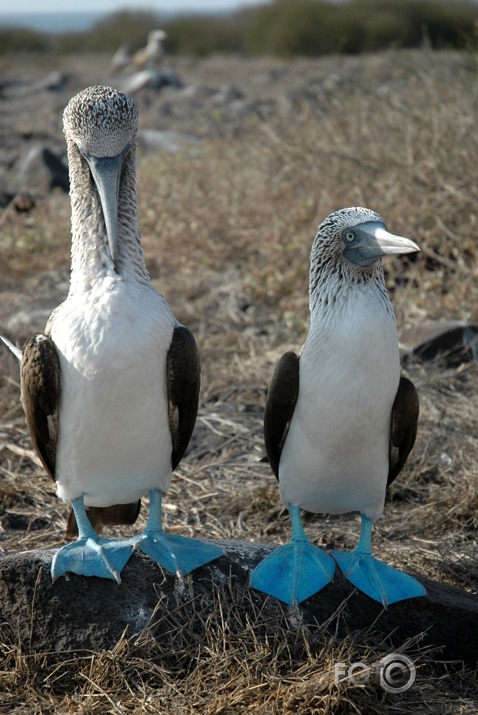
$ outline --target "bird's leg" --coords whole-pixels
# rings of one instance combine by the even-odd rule
[[[162,530],[161,515],[162,491],[154,488],[150,493],[150,510],[147,524],[143,533],[134,539],[135,546],[149,556],[165,569],[180,576],[184,575],[205,564],[217,558],[223,554],[221,549],[211,544],[177,535],[168,535]]]
[[[289,505],[289,510],[291,521],[291,527],[292,533],[291,540],[295,542],[303,542],[308,541],[308,538],[303,527],[300,512],[300,507]]]
[[[147,524],[145,531],[148,533],[163,532],[162,525],[162,490],[152,490],[149,492],[150,502],[150,507]]]
[[[61,547],[55,554],[52,561],[51,574],[53,583],[66,572],[71,572],[81,575],[114,579],[118,583],[121,583],[120,573],[133,552],[133,547],[131,543],[102,538],[95,532],[89,520],[85,509],[83,495],[71,501],[78,527],[78,539],[74,542]]]
[[[371,555],[371,537],[372,533],[373,521],[362,514],[361,517],[361,531],[358,544],[355,549],[356,552],[366,555]]]
[[[426,590],[416,579],[383,563],[372,556],[371,546],[372,520],[361,514],[361,534],[356,548],[351,552],[333,552],[334,557],[346,578],[358,589],[386,607],[392,603],[410,598],[426,595]]]
[[[290,542],[284,546],[280,546],[260,563],[255,568],[250,576],[249,585],[290,605],[296,605],[316,593],[333,580],[335,565],[333,559],[322,550],[310,543],[303,528],[300,513],[300,506],[289,505],[291,520],[292,534]]]
[[[95,536],[95,532],[90,522],[85,509],[83,497],[79,497],[71,502],[78,528],[78,540],[84,540]]]

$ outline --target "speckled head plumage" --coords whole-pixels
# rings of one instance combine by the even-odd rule
[[[149,285],[141,244],[136,193],[136,153],[138,118],[137,108],[132,98],[113,88],[104,86],[91,86],[71,98],[64,112],[64,129],[68,150],[72,215],[72,274],[70,291],[80,290],[107,275],[131,276]]]
[[[341,209],[333,212],[324,219],[318,227],[316,239],[320,237],[323,239],[324,235],[332,230],[340,231],[347,227],[351,227],[369,221],[379,221],[384,223],[383,218],[376,212],[370,209],[361,207],[350,207]]]
[[[104,86],[94,86],[86,89],[74,96],[68,104],[64,112],[64,131],[67,138],[75,142],[81,150],[95,157],[111,157],[120,154],[127,145],[135,136],[138,124],[138,113],[136,105],[132,98],[113,88]]]
[[[356,284],[372,282],[381,290],[385,292],[385,285],[381,258],[388,254],[408,253],[419,250],[418,246],[409,239],[388,233],[383,219],[377,212],[361,207],[350,207],[333,212],[320,224],[311,250],[310,263],[309,288],[311,310],[316,305],[321,303],[324,292],[335,295],[352,283]]]
[[[352,228],[363,223],[374,221],[382,223],[385,226],[383,218],[376,212],[367,208],[357,207],[351,207],[338,210],[327,216],[321,223],[318,228],[317,233],[312,246],[311,255],[311,266],[312,263],[321,265],[324,261],[329,262],[332,260],[337,261],[342,260],[345,248],[342,239],[342,234],[345,229]]]

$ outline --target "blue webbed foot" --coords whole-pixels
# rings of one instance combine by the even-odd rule
[[[150,511],[148,523],[143,533],[133,540],[135,547],[141,550],[169,572],[185,575],[205,564],[223,555],[222,550],[218,547],[198,540],[176,535],[166,534],[161,527],[161,491],[153,489],[150,493]]]
[[[168,535],[163,530],[146,531],[135,540],[135,546],[146,554],[168,571],[180,575],[185,575],[199,567],[223,555],[222,550],[217,547],[203,542],[178,535]]]
[[[274,597],[290,605],[298,604],[316,593],[333,580],[335,565],[333,559],[327,554],[309,542],[290,541],[287,545],[278,547],[275,551],[255,567],[250,577],[249,583],[251,587]]]
[[[399,601],[415,597],[426,595],[426,590],[418,581],[411,576],[389,566],[370,555],[354,552],[333,552],[333,555],[344,575],[354,586],[373,599],[386,606]]]
[[[278,547],[275,551],[255,567],[250,577],[249,585],[290,605],[294,605],[300,603],[319,591],[333,580],[335,568],[334,560],[326,553],[309,542],[301,524],[299,507],[290,506],[292,526],[292,539],[287,545]]]
[[[372,556],[370,546],[372,521],[362,514],[362,533],[357,548],[351,552],[333,552],[333,555],[345,577],[358,589],[373,599],[381,603],[386,607],[398,601],[426,595],[426,591],[422,584],[411,576],[385,564]]]
[[[72,502],[78,525],[79,535],[77,541],[62,547],[56,552],[53,558],[51,568],[51,575],[53,583],[66,572],[72,572],[80,575],[114,579],[119,584],[121,580],[120,575],[121,571],[131,556],[134,547],[131,543],[103,538],[97,535],[89,521],[83,503],[83,496]]]
[[[83,576],[93,576],[114,579],[117,583],[121,582],[120,573],[133,552],[133,545],[127,542],[115,541],[96,536],[87,538],[79,539],[75,542],[64,546],[55,553],[52,563],[51,570],[52,581],[55,582],[60,576],[69,571]]]

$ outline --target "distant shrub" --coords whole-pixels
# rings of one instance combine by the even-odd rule
[[[247,44],[252,54],[293,55],[313,56],[339,52],[355,52],[360,50],[360,28],[354,19],[344,18],[340,6],[314,0],[277,0],[272,4],[261,8],[256,12],[255,19],[251,26]]]
[[[200,15],[181,17],[165,21],[152,12],[120,11],[110,15],[86,32],[51,35],[17,29],[0,32],[0,53],[26,51],[66,53],[99,52],[113,53],[121,44],[128,44],[132,52],[145,44],[149,31],[158,27],[166,29],[168,36],[165,45],[167,51],[175,54],[203,56],[215,53],[237,53],[253,55],[312,56],[334,53],[354,53],[374,51],[391,47],[418,47],[426,37],[434,48],[470,48],[476,46],[478,22],[478,4],[467,0],[350,0],[336,4],[325,0],[275,0],[275,2],[226,15],[212,16]]]
[[[166,26],[168,36],[166,46],[170,52],[178,54],[201,56],[217,53],[247,53],[246,42],[252,15],[250,11],[242,11],[230,16],[195,16],[181,17],[175,20],[170,20]]]
[[[415,22],[425,28],[434,48],[439,49],[449,47],[463,48],[467,43],[469,38],[475,34],[478,20],[478,8],[475,3],[463,2],[440,2],[434,3],[423,0],[417,3]]]
[[[343,12],[360,24],[362,32],[361,51],[374,51],[392,46],[401,47],[418,47],[426,37],[434,49],[464,47],[465,38],[473,34],[476,21],[478,20],[478,6],[472,2],[445,0],[354,0],[343,5]]]
[[[393,46],[402,47],[419,47],[425,35],[435,48],[464,46],[467,37],[473,34],[478,16],[478,6],[470,2],[454,2],[450,0],[353,0],[339,4],[333,4],[320,0],[276,0],[272,4],[259,8],[251,25],[247,44],[252,54],[294,55],[313,56],[332,53],[354,53],[379,50]]]
[[[13,28],[12,30],[0,30],[0,54],[27,52],[46,53],[50,48],[50,40],[48,35],[21,28]]]
[[[58,36],[56,42],[56,49],[59,53],[78,52],[105,52],[113,53],[120,45],[127,44],[133,52],[145,45],[149,32],[161,26],[159,17],[153,13],[135,11],[120,11],[112,14],[100,21],[88,32],[75,33],[71,32]]]

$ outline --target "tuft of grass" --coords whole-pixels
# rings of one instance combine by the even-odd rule
[[[413,661],[417,672],[415,686],[401,694],[388,694],[380,687],[375,665],[390,651],[385,642],[372,629],[354,633],[340,641],[333,636],[334,624],[340,613],[334,614],[328,623],[306,627],[300,621],[300,616],[278,606],[276,614],[266,616],[247,590],[229,585],[211,586],[216,607],[208,618],[195,600],[189,601],[173,611],[168,610],[167,603],[160,603],[143,631],[132,638],[125,632],[113,649],[99,653],[28,654],[4,635],[0,649],[3,694],[0,713],[21,712],[23,707],[33,714],[74,713],[109,714],[175,712],[187,714],[264,713],[276,714],[315,713],[390,715],[397,712],[408,714],[429,710],[435,714],[452,712],[473,713],[474,676],[458,668],[453,669],[453,689],[447,686],[446,666],[437,663],[435,653],[412,641],[405,643],[401,651]],[[353,663],[361,663],[370,679],[354,682],[336,672],[338,662],[347,668]]]

